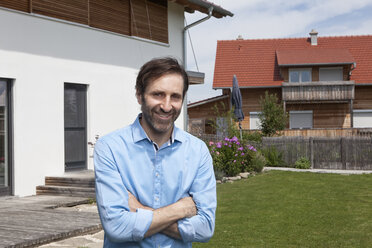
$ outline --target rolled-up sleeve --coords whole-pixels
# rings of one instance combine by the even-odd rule
[[[129,212],[128,193],[119,173],[114,157],[110,148],[101,138],[95,145],[94,157],[96,192],[97,205],[102,225],[106,235],[113,242],[120,242],[139,241],[143,239],[145,234],[151,225],[153,214],[152,210],[139,209],[135,212]]]
[[[203,143],[202,154],[202,161],[194,181],[193,182],[189,193],[192,197],[196,205],[198,211],[197,215],[190,218],[186,218],[178,221],[178,228],[181,236],[184,242],[206,242],[213,236],[215,224],[215,213],[217,205],[216,190],[216,182],[213,169],[213,163],[208,149]]]

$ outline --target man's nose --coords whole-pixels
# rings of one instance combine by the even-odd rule
[[[161,105],[161,109],[165,112],[170,112],[172,108],[172,105],[169,97],[165,97],[167,98],[164,98],[162,103]]]

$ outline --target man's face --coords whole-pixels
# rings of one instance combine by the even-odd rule
[[[137,94],[137,100],[141,105],[142,115],[144,122],[141,123],[146,132],[150,132],[150,135],[168,135],[172,130],[174,122],[178,117],[181,111],[183,100],[183,79],[181,75],[177,74],[167,74],[149,83],[143,95],[143,96]]]

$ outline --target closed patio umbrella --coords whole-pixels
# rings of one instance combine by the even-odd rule
[[[236,75],[234,75],[233,78],[233,84],[231,98],[231,102],[234,107],[234,115],[235,117],[239,122],[240,138],[242,138],[242,134],[241,121],[244,120],[244,114],[242,110],[242,98],[238,82]]]

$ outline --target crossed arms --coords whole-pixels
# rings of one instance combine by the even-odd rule
[[[153,211],[153,216],[151,224],[144,236],[147,237],[160,232],[168,236],[178,239],[182,239],[178,229],[177,221],[184,218],[191,218],[197,214],[197,210],[194,202],[191,197],[186,197],[181,199],[175,203],[155,210],[149,207],[143,205],[128,191],[129,197],[129,206],[131,212],[136,212],[138,208],[146,209]]]

